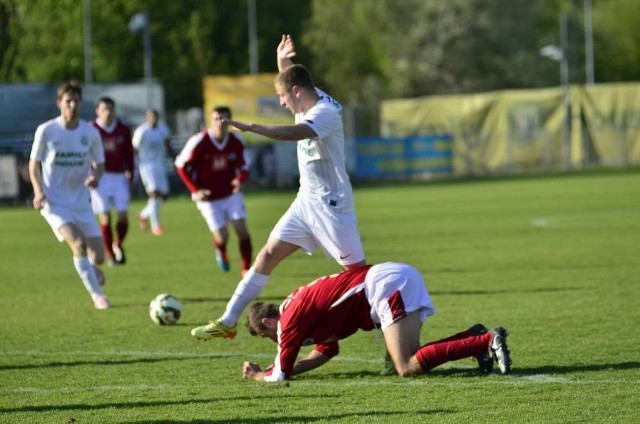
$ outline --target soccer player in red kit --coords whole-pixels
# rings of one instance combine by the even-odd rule
[[[134,165],[134,156],[131,132],[129,127],[116,118],[115,109],[115,102],[111,97],[100,97],[96,105],[96,119],[91,121],[91,125],[97,129],[100,134],[105,154],[105,172],[98,187],[91,191],[92,208],[94,213],[98,215],[101,230],[106,250],[108,265],[125,264],[126,258],[123,243],[128,231],[128,211],[131,197],[130,188],[133,179]],[[115,241],[112,234],[111,215],[112,209],[116,210],[117,215]]]
[[[225,106],[219,106],[212,110],[210,127],[189,139],[175,161],[177,172],[191,194],[213,237],[213,244],[218,265],[224,272],[228,272],[230,268],[227,252],[227,246],[229,235],[227,227],[230,221],[238,236],[241,261],[241,274],[244,275],[250,269],[252,253],[251,239],[246,223],[247,215],[241,190],[242,184],[249,176],[249,160],[245,150],[244,140],[238,135],[228,131],[228,124],[226,120],[231,119],[231,109]]]
[[[512,366],[506,342],[507,332],[502,326],[489,331],[481,324],[476,324],[469,329],[441,340],[421,345],[419,340],[422,322],[435,311],[422,277],[416,269],[406,264],[388,262],[323,277],[295,290],[280,306],[270,303],[257,302],[250,307],[247,317],[247,327],[251,334],[270,338],[279,345],[273,366],[263,371],[257,363],[245,362],[243,366],[243,378],[261,381],[276,382],[321,366],[339,353],[339,340],[347,338],[359,330],[369,331],[378,328],[382,329],[387,350],[399,375],[408,376],[422,374],[446,362],[476,356],[481,372],[491,372],[494,360],[498,365],[502,374],[507,374]],[[301,347],[315,344],[315,349],[298,362],[297,357]]]

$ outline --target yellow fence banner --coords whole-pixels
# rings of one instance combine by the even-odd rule
[[[640,163],[640,84],[607,84],[587,87],[571,86],[565,103],[562,88],[500,91],[468,95],[449,95],[384,101],[381,108],[381,135],[387,137],[420,136],[449,134],[453,139],[453,175],[477,175],[577,168],[593,164],[621,164]]]

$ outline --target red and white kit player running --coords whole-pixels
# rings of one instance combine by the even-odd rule
[[[378,328],[382,329],[387,350],[399,375],[408,376],[422,374],[446,362],[472,357],[477,357],[481,373],[491,373],[494,360],[504,375],[510,371],[511,361],[506,343],[507,331],[500,326],[489,332],[482,324],[476,324],[467,330],[438,341],[420,345],[420,334],[423,321],[435,311],[421,275],[416,269],[406,264],[389,262],[323,277],[294,291],[280,306],[270,303],[255,302],[248,310],[247,327],[251,334],[269,338],[279,345],[273,365],[264,371],[254,362],[245,362],[243,366],[243,378],[261,381],[276,382],[321,366],[339,353],[339,340],[345,339],[359,330],[369,331]],[[296,361],[301,347],[316,345],[302,360]]]
[[[231,118],[231,109],[221,105],[212,110],[210,128],[191,137],[177,157],[175,163],[178,174],[190,192],[213,237],[213,244],[218,265],[224,272],[228,272],[230,268],[227,252],[227,246],[229,235],[227,227],[230,221],[239,239],[239,248],[242,262],[241,271],[242,276],[248,271],[251,263],[252,249],[250,236],[246,224],[247,215],[241,190],[242,184],[249,176],[249,162],[243,139],[238,135],[228,131],[228,123],[224,120]]]
[[[265,246],[260,250],[251,268],[239,283],[222,316],[206,325],[192,329],[191,334],[198,339],[207,340],[214,337],[233,338],[236,334],[235,327],[241,313],[259,294],[265,286],[272,271],[283,259],[300,249],[310,253],[319,247],[345,269],[353,269],[365,265],[365,257],[358,230],[352,188],[345,166],[344,135],[340,104],[323,92],[315,87],[310,74],[305,67],[293,64],[290,59],[296,54],[292,37],[285,35],[277,47],[277,59],[279,72],[274,84],[281,104],[295,114],[295,124],[267,126],[229,120],[230,124],[242,131],[249,131],[283,142],[297,141],[297,157],[300,176],[298,194],[289,208],[274,227]]]
[[[117,264],[126,264],[126,258],[123,243],[128,231],[128,212],[131,196],[130,187],[133,180],[134,166],[134,156],[130,128],[115,117],[115,101],[107,96],[99,98],[96,107],[96,119],[90,122],[99,132],[102,140],[105,156],[105,172],[98,187],[91,191],[92,205],[93,211],[98,217],[104,241],[107,258],[107,263],[111,266]],[[116,209],[116,236],[114,241],[112,230],[111,215],[112,209]]]
[[[148,196],[147,205],[137,215],[141,229],[146,231],[149,221],[151,225],[151,230],[154,235],[162,235],[164,230],[160,222],[160,210],[163,202],[169,195],[169,184],[165,162],[166,158],[165,152],[172,160],[175,156],[170,145],[170,132],[167,126],[159,120],[159,112],[154,109],[149,109],[145,116],[146,122],[135,129],[132,142],[138,156],[140,176]]]
[[[75,83],[70,82],[59,85],[57,93],[57,104],[61,115],[42,124],[36,130],[29,163],[29,173],[34,192],[33,205],[47,221],[60,242],[66,241],[73,254],[73,264],[83,284],[90,295],[96,309],[107,309],[110,305],[100,285],[104,283],[104,276],[98,267],[104,260],[104,244],[101,232],[91,208],[89,187],[93,188],[97,187],[104,170],[104,152],[99,132],[87,122],[79,119],[79,111],[82,95],[81,87]]]

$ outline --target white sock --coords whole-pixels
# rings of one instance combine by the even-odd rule
[[[156,228],[160,226],[160,207],[164,201],[159,198],[151,198],[148,203],[149,213],[149,217],[152,228]]]
[[[74,266],[84,285],[89,294],[94,295],[104,295],[103,291],[99,284],[98,279],[95,272],[94,267],[90,262],[87,256],[81,257],[73,257]]]
[[[140,218],[146,219],[149,218],[149,200],[147,200],[147,204],[142,209],[138,215],[140,215]]]
[[[236,325],[239,318],[242,313],[251,302],[256,299],[267,283],[269,276],[255,272],[252,267],[245,275],[238,285],[232,297],[227,304],[225,312],[221,318],[222,322],[228,327],[232,327]]]

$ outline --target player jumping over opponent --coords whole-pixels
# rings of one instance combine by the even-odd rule
[[[365,265],[365,257],[359,235],[351,184],[346,170],[341,105],[325,93],[315,87],[310,74],[303,66],[293,64],[290,59],[296,54],[292,38],[285,34],[277,48],[277,57],[279,73],[275,80],[275,88],[281,104],[295,115],[295,124],[267,126],[229,120],[230,124],[240,130],[252,132],[280,141],[297,141],[297,154],[300,182],[298,194],[289,208],[274,227],[265,246],[259,252],[252,267],[239,283],[222,316],[208,324],[192,329],[191,334],[198,339],[225,338],[230,339],[236,336],[236,325],[241,313],[259,294],[266,285],[271,273],[281,261],[300,248],[309,253],[319,247],[346,270],[359,268]]]

